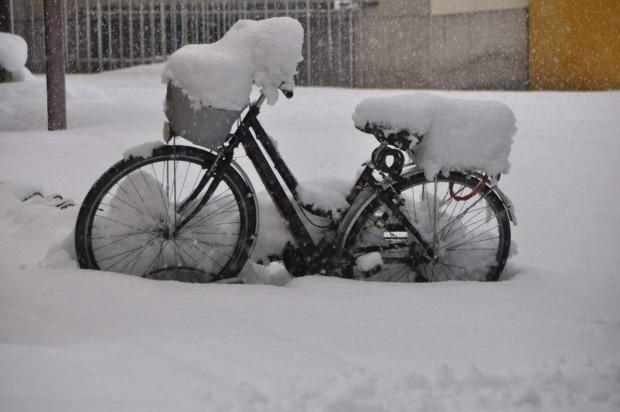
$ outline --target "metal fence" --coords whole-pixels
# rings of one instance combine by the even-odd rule
[[[354,86],[355,28],[359,21],[358,7],[351,6],[352,2],[341,2],[330,0],[276,1],[200,0],[63,0],[66,68],[68,72],[93,72],[164,61],[169,54],[187,43],[208,43],[218,40],[234,22],[240,19],[260,19],[277,16],[289,16],[301,21],[305,34],[303,49],[304,61],[299,67],[299,83],[305,85]],[[30,47],[29,66],[35,71],[43,71],[45,66],[44,35],[42,0],[19,0],[19,7],[13,6],[11,26],[15,32],[25,38]]]

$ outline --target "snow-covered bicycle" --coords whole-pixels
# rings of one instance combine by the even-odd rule
[[[357,128],[375,136],[379,143],[340,207],[328,210],[306,200],[300,185],[257,118],[264,102],[274,96],[264,88],[259,98],[244,109],[234,133],[228,133],[242,112],[209,106],[190,110],[196,102],[174,80],[168,84],[166,144],[147,145],[130,153],[101,176],[88,193],[78,215],[75,237],[79,266],[154,278],[195,282],[234,281],[251,254],[258,235],[258,203],[250,181],[233,157],[236,149],[243,147],[295,240],[286,246],[281,256],[288,271],[294,275],[323,274],[363,280],[400,281],[478,280],[498,281],[510,252],[510,221],[514,219],[510,201],[495,185],[506,162],[497,161],[507,145],[478,141],[469,142],[462,148],[457,160],[433,153],[455,152],[454,148],[447,148],[430,124],[446,115],[454,122],[462,121],[466,133],[471,121],[484,123],[478,134],[507,130],[505,141],[512,138],[515,117],[504,105],[451,100],[423,94],[370,99],[358,105],[354,117]],[[309,214],[325,222],[318,241],[308,229]],[[178,135],[190,139],[199,146],[177,145]],[[288,97],[293,97],[290,81],[278,88]],[[491,112],[486,124],[476,114]]]

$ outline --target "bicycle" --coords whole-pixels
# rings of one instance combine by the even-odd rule
[[[368,124],[362,130],[375,136],[379,143],[347,196],[348,208],[335,214],[300,201],[298,182],[257,118],[266,96],[262,95],[249,104],[235,131],[229,134],[231,123],[239,113],[217,123],[215,127],[225,131],[201,147],[176,145],[177,133],[168,126],[164,134],[165,144],[145,154],[135,154],[118,162],[100,177],[88,193],[80,209],[76,225],[75,242],[79,264],[82,268],[108,270],[156,279],[169,279],[192,282],[233,282],[252,253],[258,230],[256,195],[248,178],[233,158],[234,151],[241,146],[254,166],[278,210],[286,221],[295,242],[287,244],[281,258],[292,275],[322,274],[362,280],[420,282],[456,279],[463,280],[497,281],[506,263],[510,248],[510,224],[514,219],[510,201],[497,186],[497,178],[476,170],[443,172],[429,182],[416,164],[411,142],[413,137],[419,140],[425,137]],[[318,242],[314,241],[304,222],[307,213],[327,220],[326,233]],[[180,92],[169,85],[168,98]],[[286,97],[293,98],[293,91],[281,90]]]

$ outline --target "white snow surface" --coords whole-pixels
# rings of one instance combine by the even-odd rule
[[[68,88],[78,91],[68,102],[69,130],[48,132],[44,122],[44,94],[29,94],[32,120],[6,123],[24,104],[15,91],[25,83],[0,84],[0,102],[13,111],[0,111],[0,163],[3,167],[0,192],[0,411],[436,411],[618,411],[620,407],[620,219],[615,206],[620,203],[617,163],[620,153],[619,92],[582,93],[532,92],[432,92],[443,97],[501,101],[514,110],[520,128],[511,152],[512,170],[499,184],[518,207],[520,222],[512,233],[520,248],[499,283],[447,282],[431,284],[395,284],[365,283],[319,276],[291,279],[280,263],[246,266],[242,274],[255,285],[202,285],[152,281],[116,273],[79,270],[70,244],[78,207],[59,210],[47,196],[56,192],[79,203],[95,180],[130,147],[160,138],[165,86],[159,82],[160,65],[94,75],[67,75]],[[351,180],[377,142],[350,125],[350,110],[364,98],[393,95],[395,91],[299,88],[294,99],[263,110],[260,117],[267,131],[279,140],[279,150],[301,182],[338,177]],[[261,224],[257,248],[265,256],[286,242],[286,226],[273,207],[242,151],[237,160],[245,168],[259,193]],[[43,191],[47,197],[21,201],[35,190]]]
[[[337,216],[344,210],[348,209],[349,205],[346,200],[346,196],[355,182],[353,179],[324,178],[306,182],[299,185],[297,189],[299,198],[303,205],[311,205],[318,209],[331,212],[333,216]]]
[[[516,131],[516,120],[512,111],[506,104],[495,101],[485,101],[456,98],[448,98],[426,93],[412,93],[383,97],[372,97],[361,102],[356,106],[353,118],[355,126],[362,129],[368,124],[381,127],[394,133],[404,129],[413,135],[423,136],[421,143],[417,144],[417,138],[412,145],[418,162],[425,170],[426,179],[431,180],[442,170],[457,170],[470,169],[483,170],[492,175],[508,172],[510,164],[508,159],[513,138]]]
[[[363,271],[369,271],[378,267],[382,265],[383,261],[380,252],[372,252],[364,255],[359,256],[356,260],[356,265]]]
[[[284,88],[293,90],[297,64],[302,60],[301,49],[303,41],[303,29],[297,20],[287,17],[276,17],[258,21],[248,20],[238,20],[221,39],[214,43],[198,45],[187,45],[173,53],[166,63],[162,76],[163,83],[171,82],[183,90],[192,102],[195,109],[205,106],[223,109],[240,110],[247,106],[253,83],[267,96],[269,104],[274,104],[277,100],[279,87],[284,84]]]

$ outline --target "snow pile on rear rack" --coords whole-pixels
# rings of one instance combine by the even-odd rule
[[[9,33],[0,32],[0,67],[12,73],[14,80],[20,81],[32,78],[32,74],[30,72],[25,66],[27,59],[27,54],[28,48],[24,39],[20,36]]]
[[[508,159],[513,138],[516,132],[515,117],[511,109],[503,103],[492,101],[480,101],[446,98],[424,93],[417,93],[367,99],[358,104],[353,115],[356,128],[364,129],[367,125],[380,127],[389,132],[407,131],[412,134],[423,136],[421,142],[413,147],[418,164],[424,169],[427,180],[432,180],[441,170],[460,170],[469,169],[482,170],[491,175],[508,172],[510,165]]]
[[[266,95],[270,104],[274,104],[278,97],[278,88],[282,85],[291,91],[294,86],[294,76],[297,64],[302,60],[301,50],[303,39],[303,29],[297,20],[287,17],[278,17],[259,21],[245,20],[237,21],[221,39],[214,43],[202,45],[187,45],[173,53],[168,60],[162,74],[163,83],[171,82],[182,90],[191,100],[195,109],[205,106],[231,110],[241,110],[247,105],[253,82]]]

